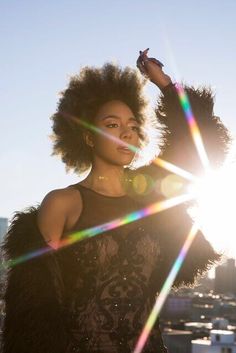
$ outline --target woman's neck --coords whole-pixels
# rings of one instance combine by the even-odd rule
[[[93,190],[105,195],[114,196],[121,196],[125,194],[125,186],[124,188],[125,180],[125,175],[123,167],[111,166],[108,168],[99,168],[94,166],[88,176],[80,183],[83,185]]]

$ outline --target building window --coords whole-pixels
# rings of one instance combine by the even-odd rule
[[[222,347],[221,349],[221,353],[232,353],[232,348],[228,348]]]
[[[220,336],[221,335],[217,334],[216,334],[215,338],[216,336],[216,341],[219,342],[220,340]]]

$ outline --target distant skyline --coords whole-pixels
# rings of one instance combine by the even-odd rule
[[[216,95],[215,112],[235,135],[236,129],[235,79],[236,75],[236,45],[235,41],[236,25],[235,17],[236,9],[236,1],[193,1],[181,0],[177,2],[152,0],[142,1],[78,1],[57,1],[53,0],[37,2],[12,0],[0,2],[0,41],[1,45],[0,70],[0,107],[1,127],[0,150],[1,180],[0,189],[0,217],[11,218],[15,211],[41,202],[46,193],[52,189],[64,187],[78,181],[78,175],[66,174],[64,164],[57,158],[50,156],[52,144],[49,138],[51,131],[50,117],[55,111],[60,91],[66,88],[70,76],[76,73],[85,65],[101,66],[106,61],[116,61],[123,67],[127,65],[134,67],[139,50],[149,47],[151,56],[159,58],[165,65],[165,72],[170,74],[173,78],[195,86],[202,85],[211,86]],[[147,90],[153,106],[158,94],[158,90],[150,83]]]
[[[5,218],[0,217],[0,243],[1,241],[7,232],[8,224],[8,220],[9,219]]]

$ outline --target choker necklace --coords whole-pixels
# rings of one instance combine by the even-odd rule
[[[107,181],[112,180],[110,178],[105,176],[100,175],[96,178],[101,181],[104,180],[102,181]],[[130,178],[127,177],[120,179],[125,182],[130,182],[134,181]]]
[[[99,175],[97,178],[99,180],[107,180],[105,181],[109,180],[109,178],[104,176]]]

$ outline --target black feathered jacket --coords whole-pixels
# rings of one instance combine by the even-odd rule
[[[5,296],[6,308],[6,316],[3,329],[3,348],[2,353],[65,353],[68,342],[68,338],[63,315],[63,282],[55,251],[41,256],[11,266],[8,270]],[[201,164],[193,143],[191,135],[178,99],[175,89],[171,86],[160,98],[156,112],[158,118],[162,125],[163,135],[160,157],[193,173],[197,174],[201,172]],[[213,102],[212,93],[207,89],[198,90],[186,87],[195,117],[201,130],[202,136],[210,161],[214,166],[222,163],[226,154],[229,136],[227,131],[218,118],[213,115]],[[4,245],[6,260],[16,259],[37,249],[44,248],[46,245],[37,227],[36,219],[37,215],[37,208],[30,208],[28,211],[16,214],[6,237]],[[158,214],[157,230],[163,237],[163,252],[166,263],[162,273],[164,279],[185,239],[191,225],[191,221],[186,212],[186,205],[182,205]],[[195,276],[205,270],[219,258],[203,235],[199,232],[192,245],[184,265],[177,278],[175,284],[186,283],[193,283]],[[155,177],[164,178],[168,172],[155,165],[141,169]],[[147,196],[144,202],[153,202],[152,196]]]
[[[26,261],[21,256],[27,254],[31,254],[36,250],[45,248],[47,245],[43,239],[38,229],[36,221],[37,213],[37,208],[31,208],[26,212],[18,213],[14,218],[9,230],[7,236],[4,246],[4,250],[7,255],[7,259],[16,259],[18,263],[14,264],[8,269],[7,282],[7,286],[5,294],[6,314],[3,330],[3,352],[8,353],[44,353],[65,353],[65,348],[67,344],[67,335],[64,324],[62,308],[64,289],[59,267],[55,253],[51,252],[41,256],[36,257]]]

